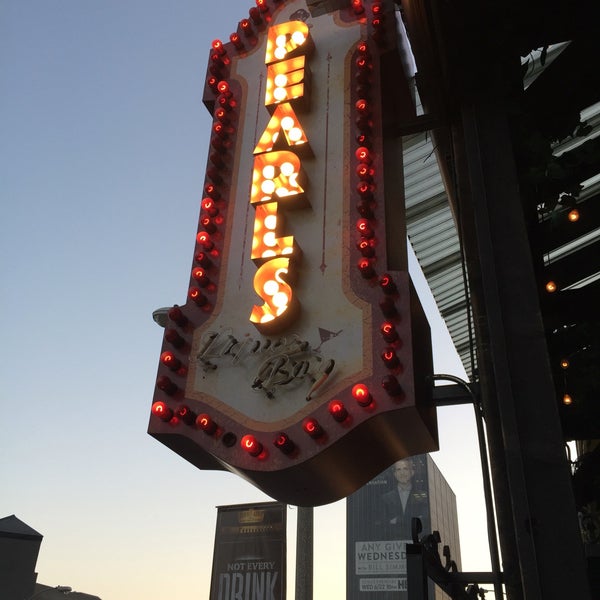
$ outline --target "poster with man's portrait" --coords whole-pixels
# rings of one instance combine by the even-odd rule
[[[426,454],[399,460],[347,499],[347,600],[397,600],[407,597],[406,579],[406,561],[405,546],[412,541],[411,525],[413,517],[420,518],[424,533],[430,533],[430,510]]]

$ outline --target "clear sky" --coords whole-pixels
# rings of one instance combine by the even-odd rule
[[[251,0],[0,0],[0,245],[2,340],[0,351],[0,518],[13,514],[44,535],[37,567],[41,584],[64,585],[111,600],[202,600],[208,597],[217,505],[269,499],[233,474],[198,470],[146,434],[162,333],[150,317],[155,308],[185,301],[203,182],[211,119],[200,100],[211,40],[228,37],[252,5]],[[441,451],[432,456],[457,495],[464,570],[489,570],[478,453],[471,407],[458,407],[439,410]],[[315,510],[315,599],[339,600],[345,598],[345,501]],[[433,319],[436,371],[465,376],[437,318]],[[290,509],[290,563],[293,559],[295,511]]]

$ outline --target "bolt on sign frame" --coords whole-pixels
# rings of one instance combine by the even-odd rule
[[[401,165],[397,165],[397,140],[385,140],[383,77],[401,78],[398,72],[384,74],[382,65],[398,52],[394,2],[383,0],[352,0],[346,7],[313,17],[307,0],[258,0],[226,43],[215,39],[210,51],[203,101],[214,118],[187,300],[169,310],[160,359],[148,433],[201,469],[225,469],[239,474],[277,500],[303,506],[321,505],[348,495],[399,458],[437,449],[437,423],[427,376],[432,373],[430,330],[407,272]]]

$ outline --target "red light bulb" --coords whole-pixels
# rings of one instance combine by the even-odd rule
[[[315,439],[321,437],[324,433],[324,431],[316,419],[312,418],[307,418],[303,423],[303,428],[306,433],[311,437]]]
[[[212,75],[207,78],[207,83],[210,88],[216,93],[217,91],[217,87],[218,79],[216,76]]]
[[[214,248],[214,244],[212,241],[209,233],[205,231],[200,231],[197,235],[197,243],[201,246],[206,250],[209,251]]]
[[[213,419],[207,414],[203,413],[198,415],[195,420],[196,426],[207,434],[212,435],[217,429],[217,425]]]
[[[219,200],[220,196],[220,195],[217,188],[214,183],[209,182],[205,184],[204,189],[205,194],[210,197],[214,200]]]
[[[171,344],[176,348],[181,348],[185,344],[185,340],[179,334],[175,329],[170,328],[165,330],[165,340]]]
[[[194,425],[196,418],[196,416],[187,405],[180,405],[177,409],[175,415],[180,419],[187,425]]]
[[[226,125],[220,122],[217,122],[213,124],[212,130],[215,135],[223,142],[229,138],[229,134],[230,132]],[[210,141],[212,145],[216,144],[217,140],[214,139]]]
[[[222,55],[226,53],[226,51],[224,45],[222,41],[218,39],[214,39],[216,40],[213,40],[212,45],[213,50],[220,55]]]
[[[254,37],[254,32],[251,23],[249,19],[242,19],[239,24],[240,28],[247,37]]]
[[[359,163],[356,168],[356,173],[361,181],[366,181],[370,182],[373,180],[374,170],[369,164],[365,163]]]
[[[166,351],[161,354],[160,359],[161,363],[166,366],[173,371],[177,371],[181,368],[182,364],[180,360],[175,356],[173,352]]]
[[[200,307],[205,305],[207,302],[207,298],[203,295],[201,291],[198,287],[193,286],[188,289],[188,298],[198,306]]]
[[[262,13],[267,12],[269,9],[267,2],[267,0],[256,0],[256,4],[258,8],[259,8]]]
[[[357,185],[356,189],[359,194],[363,200],[369,200],[372,198],[373,186],[370,182],[361,180]]]
[[[156,387],[169,396],[173,396],[179,389],[177,385],[173,383],[169,377],[165,376],[161,376],[157,378]]]
[[[366,133],[362,132],[356,135],[355,139],[358,144],[361,145],[365,146],[370,145],[370,142],[369,137]]]
[[[368,43],[364,40],[360,41],[357,46],[358,51],[362,54],[368,54]]]
[[[394,325],[390,322],[386,321],[380,326],[380,331],[384,340],[388,343],[392,343],[396,342],[399,338],[397,331]]]
[[[362,218],[357,220],[356,224],[356,228],[360,235],[365,238],[369,239],[374,236],[373,228],[372,230],[369,220],[364,218]]]
[[[211,147],[218,152],[222,153],[226,152],[229,146],[226,140],[222,137],[216,135],[211,138],[210,143]],[[220,123],[217,124],[221,125]]]
[[[237,50],[243,50],[244,48],[244,44],[241,38],[237,32],[230,34],[230,40]]]
[[[262,444],[252,435],[248,434],[243,436],[240,442],[241,447],[249,454],[254,457],[258,457],[262,453],[263,449]]]
[[[175,322],[178,326],[182,327],[186,325],[188,321],[187,317],[183,313],[179,306],[176,305],[169,309],[168,313],[169,319]]]
[[[386,375],[382,380],[382,386],[389,396],[393,397],[397,397],[403,395],[403,391],[401,386],[396,377],[392,375]]]
[[[218,120],[219,121],[226,124],[230,122],[230,121],[227,110],[221,106],[219,106],[215,111],[215,116]]]
[[[214,217],[219,214],[219,210],[216,203],[213,199],[209,197],[204,197],[201,203],[201,207],[203,211],[207,213],[209,217]]]
[[[352,395],[359,405],[364,407],[368,407],[372,402],[372,398],[367,386],[363,384],[355,384],[352,389]]]
[[[370,72],[372,69],[372,65],[368,57],[364,55],[360,55],[355,61],[355,64],[361,73],[358,75],[359,81],[364,82],[366,77],[370,76]]]
[[[217,98],[217,102],[219,105],[221,107],[227,111],[231,111],[232,109],[235,105],[235,101],[234,101],[228,96],[224,94],[220,94]]]
[[[152,414],[156,416],[161,420],[165,422],[170,421],[173,416],[173,412],[163,401],[158,401],[153,403],[151,410]]]
[[[343,422],[348,416],[348,412],[343,403],[339,400],[332,400],[328,406],[328,410],[333,419],[339,422]]]
[[[398,315],[398,311],[395,304],[394,299],[390,295],[386,295],[383,300],[379,302],[380,308],[384,316],[388,319],[394,318]]]
[[[383,11],[383,8],[380,2],[374,1],[372,7],[371,6],[372,14],[376,16],[381,16]]]
[[[222,183],[223,179],[220,173],[220,169],[214,166],[212,166],[206,170],[206,176],[216,183]]]
[[[361,217],[366,219],[370,219],[374,218],[374,213],[370,201],[366,200],[361,200],[357,205],[357,211],[361,216]]]
[[[201,225],[207,233],[211,234],[216,232],[217,230],[216,224],[214,222],[210,216],[206,215],[206,216],[201,217],[200,222]]]
[[[367,147],[361,146],[355,152],[355,157],[359,162],[364,163],[370,164],[372,161],[371,153]]]
[[[375,254],[375,250],[373,246],[369,240],[365,239],[361,239],[357,244],[357,247],[362,256],[369,258],[373,257]]]
[[[257,7],[251,7],[249,10],[249,14],[250,18],[256,25],[260,25],[262,23],[262,19],[260,11]]]
[[[206,252],[199,252],[195,254],[194,259],[202,268],[207,269],[211,267],[212,266],[212,262],[209,256]]]
[[[217,169],[222,169],[225,165],[225,160],[223,157],[221,152],[214,152],[210,154],[209,159],[210,163]]]
[[[294,450],[296,446],[286,433],[279,433],[274,440],[274,446],[280,450],[283,453],[287,455],[291,454]]]
[[[373,37],[379,44],[382,39],[382,34],[383,16],[377,16],[372,19],[371,23],[374,30]]]
[[[392,295],[397,293],[397,287],[393,280],[389,274],[383,274],[381,277],[379,282],[384,294]]]
[[[192,269],[192,278],[197,282],[200,287],[206,287],[210,284],[210,280],[206,273],[204,269],[200,267],[196,267]]]
[[[352,7],[356,15],[359,15],[364,13],[364,7],[362,3],[362,0],[352,0]]]
[[[211,63],[209,67],[209,71],[213,77],[214,76],[220,78],[222,75],[221,70],[222,72],[222,65],[218,63]]]
[[[369,115],[370,113],[370,109],[369,104],[366,99],[360,99],[355,103],[355,107],[358,113],[362,115]]]
[[[358,263],[358,267],[363,278],[368,279],[372,279],[376,274],[376,273],[371,263],[371,260],[367,258],[361,258]]]
[[[371,132],[373,124],[371,119],[369,115],[360,115],[356,120],[356,124],[359,129],[364,132]]]
[[[231,62],[230,58],[226,54],[225,52],[221,53],[217,51],[210,56],[213,66],[217,67],[216,71],[221,71],[225,67],[229,66]]]
[[[210,65],[209,70],[211,74],[222,78],[224,68],[230,64],[229,58],[226,55],[215,52],[210,56]]]
[[[381,356],[385,366],[389,369],[393,370],[400,366],[400,362],[393,348],[388,347],[382,352]]]

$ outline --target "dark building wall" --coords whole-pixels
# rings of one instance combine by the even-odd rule
[[[0,519],[0,588],[2,600],[24,600],[30,597],[34,592],[37,575],[35,571],[37,559],[42,539],[42,536],[21,522],[15,516]]]

